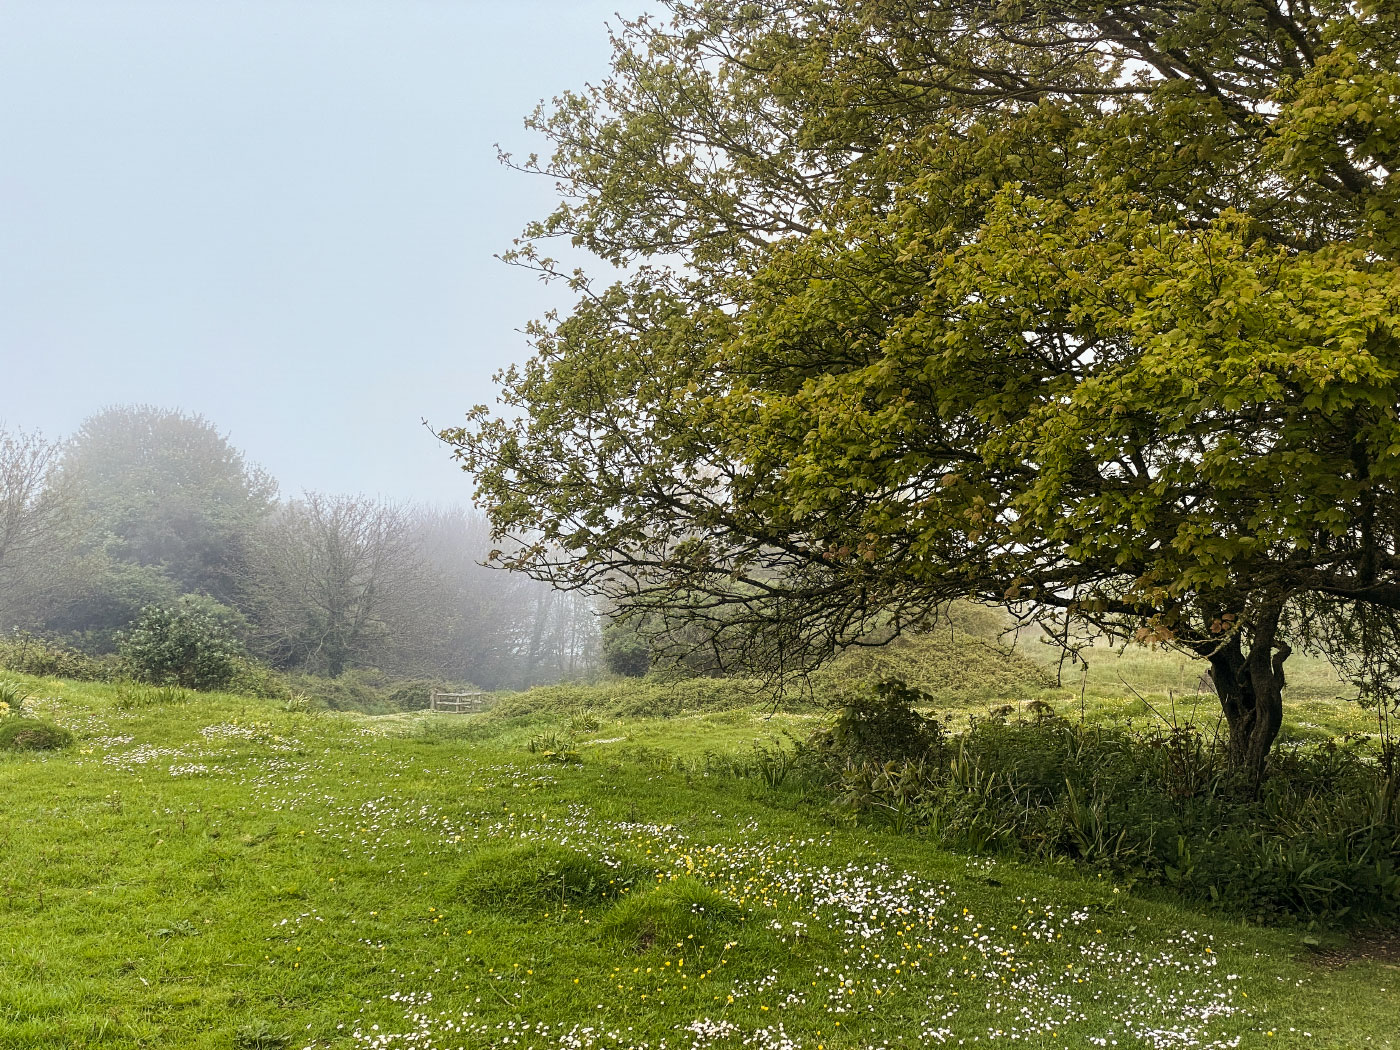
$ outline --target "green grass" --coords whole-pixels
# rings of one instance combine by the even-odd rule
[[[547,713],[532,715],[528,698],[489,716],[363,716],[283,710],[277,703],[207,694],[130,704],[115,686],[23,678],[39,716],[71,729],[78,740],[67,752],[0,754],[0,1047],[622,1048],[799,1047],[808,1050],[990,1044],[1043,1047],[1270,1046],[1400,1046],[1400,969],[1372,959],[1325,967],[1300,930],[1264,930],[1193,912],[1072,871],[938,852],[916,839],[851,825],[796,787],[706,773],[706,753],[742,752],[784,730],[806,732],[815,715],[745,706],[648,718],[598,715],[598,728],[579,735],[580,765],[546,765],[523,749],[542,724],[560,725],[571,707],[605,708],[611,686],[553,694]],[[1350,720],[1349,709],[1317,698],[1308,719],[1332,732]],[[1132,705],[1101,696],[1101,713],[1132,715]],[[1078,707],[1078,691],[1048,691],[1058,705]]]

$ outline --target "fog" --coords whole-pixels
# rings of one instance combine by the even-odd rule
[[[492,399],[491,373],[528,352],[518,329],[567,295],[495,260],[527,221],[549,210],[554,186],[498,165],[494,143],[519,154],[544,147],[521,124],[538,100],[604,75],[608,53],[605,24],[618,5],[607,1],[251,3],[12,0],[0,6],[0,132],[7,159],[0,171],[0,372],[4,378],[0,423],[56,437],[71,433],[105,405],[141,403],[203,415],[281,482],[283,490],[368,493],[399,501],[464,502],[470,486],[420,421],[449,425],[471,404]]]

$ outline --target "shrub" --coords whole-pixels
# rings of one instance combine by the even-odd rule
[[[264,699],[288,701],[295,693],[284,678],[273,669],[245,656],[236,657],[234,672],[223,687],[227,692]]]
[[[239,669],[240,646],[210,610],[194,602],[183,599],[175,606],[148,606],[121,640],[119,650],[123,659],[139,677],[156,684],[172,684],[202,690],[227,688]]]
[[[119,662],[113,656],[95,656],[57,642],[18,630],[0,640],[0,666],[12,671],[37,676],[89,681],[112,681],[122,676]]]
[[[32,718],[12,717],[0,720],[0,750],[23,751],[55,750],[69,747],[74,741],[70,731],[48,722]]]
[[[298,672],[283,672],[279,675],[293,693],[306,695],[323,704],[331,710],[345,710],[373,714],[393,714],[397,709],[384,698],[391,685],[391,680],[380,672],[368,669],[352,669],[335,678],[330,678]]]
[[[882,709],[878,717],[851,721],[862,726],[843,766],[828,762],[820,767],[845,804],[867,815],[891,819],[900,830],[918,826],[946,845],[977,850],[999,850],[1037,859],[1074,861],[1262,921],[1301,916],[1341,923],[1371,916],[1400,917],[1400,784],[1353,739],[1280,749],[1272,760],[1272,775],[1259,787],[1231,772],[1221,748],[1192,728],[1166,728],[1144,733],[1121,727],[1076,725],[1044,715],[1032,721],[981,720],[958,738],[920,751],[912,746],[918,728],[913,719]]]
[[[605,664],[610,672],[620,676],[637,678],[646,675],[651,665],[650,647],[627,621],[613,621],[604,627],[602,634],[602,652]]]
[[[582,762],[582,757],[577,748],[577,742],[572,733],[549,731],[532,737],[527,743],[527,750],[531,753],[536,754],[544,761],[567,765]]]
[[[22,714],[25,702],[30,698],[28,693],[19,683],[0,681],[0,716]]]
[[[941,753],[944,737],[942,726],[935,719],[925,717],[914,710],[913,704],[928,702],[928,695],[897,680],[888,680],[875,684],[872,688],[848,693],[832,728],[815,739],[818,751],[837,764],[866,762],[880,764],[923,756],[932,751]]]

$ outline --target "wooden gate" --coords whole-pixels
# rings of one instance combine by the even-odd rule
[[[433,691],[430,695],[430,710],[457,713],[475,713],[485,710],[488,694],[484,692],[444,693]]]

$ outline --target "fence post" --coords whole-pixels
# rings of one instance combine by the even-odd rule
[[[434,689],[430,694],[430,710],[434,712],[437,708],[437,693]]]

